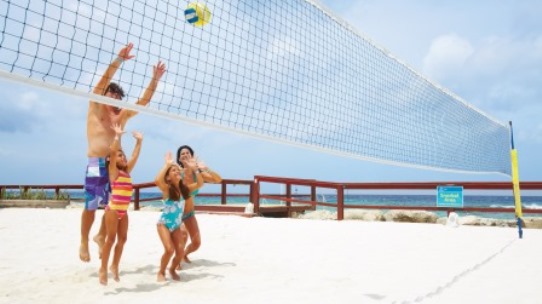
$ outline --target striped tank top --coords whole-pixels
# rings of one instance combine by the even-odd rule
[[[123,171],[119,171],[117,179],[111,184],[111,189],[112,189],[110,201],[108,205],[109,210],[116,210],[119,216],[123,216],[127,212],[132,195],[133,189],[132,180],[129,174]]]

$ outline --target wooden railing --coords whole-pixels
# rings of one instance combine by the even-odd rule
[[[200,193],[199,196],[206,197],[220,197],[220,201],[222,205],[227,204],[227,198],[230,197],[248,196],[249,198],[253,196],[252,192],[253,190],[253,180],[223,179],[221,183],[221,193]],[[38,190],[36,189],[50,190],[54,190],[55,194],[58,196],[61,190],[84,190],[84,185],[78,184],[73,184],[71,185],[0,185],[0,189],[23,189],[23,191],[27,191],[31,189]],[[148,201],[162,200],[161,196],[142,198],[141,195],[141,190],[144,189],[156,188],[156,191],[159,192],[154,182],[146,182],[132,185],[134,190],[133,196],[134,210],[140,210],[140,203]],[[249,194],[243,194],[227,193],[227,185],[249,185]]]
[[[344,200],[345,190],[434,190],[441,185],[459,185],[468,190],[513,190],[512,182],[401,182],[379,183],[343,183],[319,181],[312,179],[303,179],[263,176],[255,176],[253,180],[226,179],[222,180],[220,193],[200,193],[199,196],[220,197],[221,205],[226,205],[228,197],[248,196],[250,202],[254,203],[254,210],[255,214],[260,214],[260,199],[268,199],[284,201],[288,209],[292,203],[305,204],[313,206],[324,206],[337,208],[337,220],[344,220],[344,212],[345,208],[358,209],[392,209],[438,211],[452,212],[459,210],[455,208],[422,206],[393,206],[350,204],[345,207]],[[47,190],[52,189],[58,195],[61,190],[83,190],[83,185],[0,185],[0,189],[42,189]],[[157,187],[153,182],[134,184],[134,210],[140,210],[140,202],[160,200],[159,196],[155,197],[141,198],[141,190]],[[330,189],[336,193],[337,202],[330,203],[317,201],[316,195],[319,188]],[[465,207],[460,211],[473,212],[506,213],[514,213],[514,208],[499,208]],[[264,194],[260,192],[262,183],[269,183],[285,185],[285,193],[279,194]],[[227,193],[227,185],[249,185],[249,194]],[[542,182],[532,181],[519,183],[521,190],[542,190]],[[310,187],[310,193],[301,195],[292,193],[292,186]],[[532,214],[542,214],[542,209],[523,208],[523,213]],[[310,196],[310,201],[299,199],[300,195],[305,197]]]
[[[253,196],[253,180],[226,179],[222,179],[221,186],[221,193],[201,193],[197,196],[206,197],[220,197],[220,201],[222,205],[227,205],[227,198],[230,197],[247,196],[247,194],[239,194],[229,193],[228,195],[227,188],[228,185],[249,185],[249,191],[248,196],[249,198]],[[141,198],[141,190],[149,188],[156,188],[155,182],[148,182],[146,183],[134,184],[134,196],[133,200],[134,204],[134,210],[140,210],[140,202],[161,200],[162,196],[143,198]]]
[[[345,190],[435,190],[437,186],[446,185],[459,185],[468,190],[512,190],[513,186],[511,182],[416,182],[394,183],[345,183],[327,182],[310,179],[301,179],[261,176],[255,176],[254,181],[254,196],[252,200],[255,206],[255,212],[258,213],[260,203],[260,199],[264,198],[285,201],[287,206],[290,207],[292,202],[303,204],[308,204],[314,206],[325,206],[337,208],[337,220],[344,220],[344,208],[361,209],[379,209],[412,210],[439,211],[445,211],[448,213],[459,210],[458,208],[445,207],[417,206],[394,206],[350,204],[345,207],[344,200],[344,196]],[[280,184],[285,186],[286,190],[285,196],[271,195],[264,195],[260,194],[261,183],[267,183]],[[336,191],[337,203],[317,202],[315,193],[317,188],[331,189]],[[473,207],[465,207],[460,209],[461,211],[472,212],[505,213],[514,213],[514,208],[495,208]],[[311,189],[310,201],[297,199],[292,195],[291,186],[305,186]],[[542,190],[542,182],[520,182],[520,190]],[[542,209],[537,209],[523,208],[521,212],[532,214],[542,214]]]

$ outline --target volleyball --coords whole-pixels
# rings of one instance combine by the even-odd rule
[[[184,12],[186,21],[189,23],[198,27],[201,27],[210,22],[211,16],[211,12],[205,4],[201,2],[191,2],[187,7]]]

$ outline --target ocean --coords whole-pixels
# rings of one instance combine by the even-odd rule
[[[376,210],[380,206],[403,206],[432,207],[436,206],[436,195],[417,195],[395,194],[391,195],[373,194],[345,194],[345,205],[366,205],[375,206]],[[463,197],[464,207],[505,208],[509,208],[512,212],[507,213],[497,212],[493,213],[485,212],[468,212],[456,211],[460,216],[471,215],[483,218],[508,219],[514,219],[514,197],[506,195],[466,195]],[[521,199],[523,208],[536,209],[541,209],[541,214],[524,214],[524,217],[533,217],[542,216],[542,200],[542,196],[523,196]],[[197,196],[195,200],[196,205],[216,204],[220,204],[220,197],[218,196]],[[336,195],[328,194],[317,194],[317,202],[334,203],[337,201]],[[245,204],[249,202],[249,197],[248,196],[236,196],[228,197],[227,203],[235,204]],[[162,202],[158,199],[139,203],[141,207],[161,207]],[[82,191],[67,191],[72,199],[76,201],[82,201],[84,197]],[[157,192],[141,192],[140,199],[153,198],[157,198],[162,195]],[[281,200],[261,199],[260,204],[284,204]],[[336,207],[318,206],[316,210],[327,210],[335,213]],[[295,199],[304,200],[310,200],[310,195],[296,195]],[[446,217],[446,211],[437,211],[436,214],[440,217]]]

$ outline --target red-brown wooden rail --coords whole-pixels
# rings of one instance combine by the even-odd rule
[[[259,214],[260,204],[260,199],[265,198],[286,201],[286,207],[290,208],[292,202],[317,206],[337,207],[337,220],[344,219],[344,208],[361,209],[393,209],[412,210],[445,211],[449,212],[458,210],[454,208],[407,206],[344,205],[344,190],[431,190],[443,185],[461,185],[464,189],[475,190],[513,190],[511,182],[432,182],[413,182],[359,183],[345,183],[318,181],[313,179],[303,179],[263,176],[255,176],[253,180],[227,179],[222,180],[220,193],[202,193],[198,196],[209,196],[213,197],[220,196],[222,205],[227,205],[227,197],[246,196],[248,194],[227,194],[227,185],[249,185],[249,199],[254,205],[254,212]],[[82,190],[84,185],[75,185],[0,185],[0,189],[53,189],[57,195],[62,190],[73,189]],[[139,210],[141,202],[158,200],[162,197],[152,197],[143,199],[139,196],[141,189],[156,188],[155,182],[134,184],[134,209]],[[331,189],[336,191],[337,203],[316,202],[317,188]],[[261,183],[271,183],[285,185],[286,194],[261,194]],[[497,208],[465,207],[460,210],[472,212],[510,213],[514,212],[514,208]],[[291,186],[303,186],[310,187],[310,201],[296,199],[291,190]],[[520,190],[542,190],[542,182],[535,181],[520,182]],[[542,209],[535,209],[523,208],[523,213],[542,213]]]
[[[255,176],[254,180],[256,184],[253,189],[261,189],[260,183],[272,183],[285,185],[287,190],[285,197],[277,195],[262,195],[256,190],[253,201],[256,213],[259,207],[259,200],[262,198],[272,199],[285,201],[288,207],[293,202],[315,206],[320,206],[337,207],[337,220],[344,220],[344,208],[361,209],[385,209],[443,211],[448,213],[459,210],[457,208],[414,206],[400,206],[350,205],[344,206],[344,190],[431,190],[443,185],[461,185],[464,189],[475,190],[513,190],[512,182],[452,182],[448,181],[444,182],[400,182],[378,183],[347,183],[327,182],[310,179],[302,179],[262,176]],[[331,203],[317,202],[314,195],[316,188],[322,188],[333,189],[336,191],[337,203]],[[288,190],[293,186],[291,185],[311,187],[311,201],[306,201],[293,198]],[[512,213],[516,211],[512,208],[494,208],[472,207],[463,207],[461,211],[474,212],[503,213]],[[536,181],[529,181],[527,182],[520,182],[520,190],[542,190],[542,182]],[[522,213],[537,214],[542,214],[542,209],[536,209],[522,208]]]

